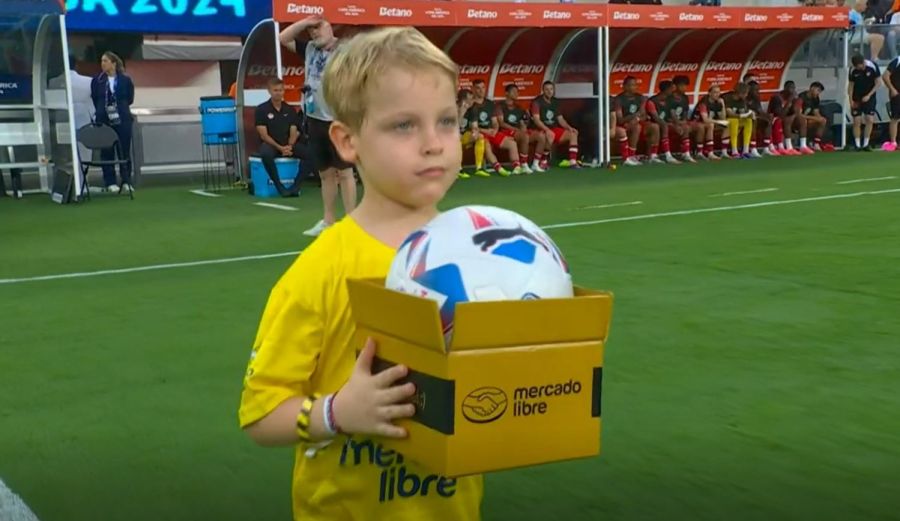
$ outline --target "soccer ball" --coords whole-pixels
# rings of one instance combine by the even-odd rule
[[[442,213],[422,228],[412,233],[400,246],[390,268],[386,281],[386,288],[438,301],[445,340],[449,343],[452,334],[455,305],[463,302],[573,297],[573,286],[567,263],[553,241],[533,222],[512,211],[489,206],[464,206]]]

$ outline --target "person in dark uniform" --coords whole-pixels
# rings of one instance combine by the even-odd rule
[[[291,106],[284,101],[284,83],[281,79],[273,78],[268,83],[269,100],[257,107],[255,114],[255,125],[262,143],[258,152],[267,174],[282,197],[295,197],[299,195],[300,182],[303,168],[299,168],[291,188],[286,188],[279,178],[275,162],[275,158],[290,157],[301,159],[301,166],[306,156],[305,146],[300,142],[299,121],[297,113]]]
[[[849,74],[848,92],[851,103],[853,122],[853,132],[856,151],[872,151],[869,142],[874,125],[877,102],[875,94],[881,83],[881,73],[878,65],[859,54],[852,56],[852,67]],[[861,133],[863,120],[865,123],[865,136]]]
[[[898,124],[900,124],[900,56],[892,60],[887,67],[882,78],[889,90],[889,105],[890,115],[889,132],[890,140],[883,145],[883,150],[892,152],[897,150],[897,144]]]
[[[118,134],[121,159],[127,159],[128,163],[120,165],[119,170],[121,185],[117,183],[114,166],[102,166],[105,187],[108,191],[117,192],[121,189],[133,190],[131,179],[131,151],[133,118],[130,108],[134,101],[135,90],[133,82],[129,76],[124,73],[124,66],[120,56],[108,51],[102,55],[101,62],[102,72],[91,81],[91,96],[95,110],[95,118],[97,123],[110,125]],[[103,150],[100,157],[104,160],[114,160],[114,149]]]

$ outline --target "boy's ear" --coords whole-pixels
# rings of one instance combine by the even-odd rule
[[[339,121],[335,121],[330,125],[329,132],[329,136],[336,150],[343,161],[350,163],[356,163],[358,157],[353,134],[350,128],[345,124]]]

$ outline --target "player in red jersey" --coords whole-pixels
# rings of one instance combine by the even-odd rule
[[[663,163],[658,157],[659,126],[655,123],[648,121],[646,110],[646,98],[638,93],[636,78],[630,76],[625,78],[623,84],[624,92],[616,97],[617,111],[617,122],[627,133],[627,140],[622,146],[621,152],[625,166],[638,166],[642,164],[640,160],[636,155],[636,148],[641,135],[645,136],[649,150],[650,161],[654,163]]]

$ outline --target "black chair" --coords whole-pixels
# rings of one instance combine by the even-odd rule
[[[88,182],[88,172],[90,167],[117,166],[128,164],[131,160],[122,158],[123,156],[118,136],[113,128],[105,124],[91,123],[77,130],[77,141],[91,151],[92,157],[87,162],[82,157],[79,149],[79,161],[81,166],[82,182],[80,197],[86,196],[90,200],[90,192]],[[101,151],[112,148],[115,156],[110,160],[99,159]],[[124,182],[120,181],[118,185],[120,195],[122,194]],[[131,188],[128,192],[130,199],[134,200],[134,192]]]

